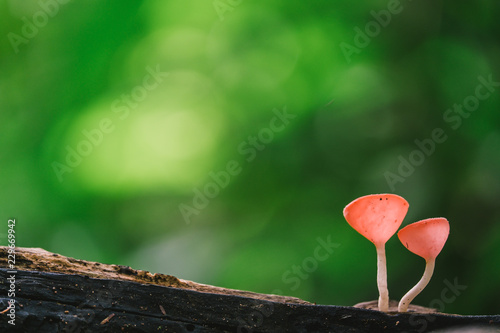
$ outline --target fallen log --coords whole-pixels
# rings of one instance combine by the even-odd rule
[[[277,295],[270,295],[210,286],[180,279],[170,275],[154,274],[124,266],[110,265],[70,258],[35,248],[16,248],[16,265],[10,266],[7,247],[0,247],[0,311],[0,332],[207,332],[423,332],[473,326],[476,331],[500,330],[500,315],[478,316],[466,316],[442,314],[419,307],[411,308],[409,313],[384,313],[370,309],[370,304],[363,304],[361,308],[313,304],[297,298]]]

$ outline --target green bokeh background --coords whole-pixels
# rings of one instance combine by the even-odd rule
[[[0,244],[7,245],[7,218],[16,218],[16,246],[37,247],[81,259],[125,265],[224,287],[295,296],[321,304],[349,305],[377,298],[375,247],[348,226],[341,209],[354,198],[371,193],[396,193],[406,198],[411,206],[402,226],[424,218],[442,216],[449,218],[452,234],[438,258],[434,278],[414,303],[440,307],[443,312],[467,314],[499,314],[500,248],[500,101],[499,86],[472,111],[446,122],[446,110],[474,95],[482,77],[500,82],[500,2],[491,0],[469,3],[402,1],[382,26],[374,18],[398,3],[383,1],[250,1],[246,0],[100,1],[34,1],[0,0],[0,209],[1,215]],[[424,270],[424,260],[409,252],[393,236],[387,244],[388,281],[391,298],[398,299],[417,282]],[[447,138],[428,155],[419,152],[415,140],[428,140],[439,127]],[[232,160],[239,167],[226,186],[214,188],[211,173],[220,174]],[[179,207],[193,206],[197,191],[206,191],[213,197],[186,220]],[[412,173],[391,184],[387,180],[388,172],[397,174],[402,160],[418,162]],[[320,238],[337,244],[326,260],[312,260]],[[142,90],[143,80],[156,68],[165,74],[154,89]],[[275,113],[286,110],[294,119],[270,133]],[[68,148],[86,152],[71,168],[67,162]],[[92,145],[84,133],[95,133],[104,120],[110,133],[96,134]],[[453,295],[445,281],[467,287]],[[64,172],[54,170],[55,162],[68,165]],[[358,49],[346,55],[346,44]],[[363,39],[357,29],[372,35]]]

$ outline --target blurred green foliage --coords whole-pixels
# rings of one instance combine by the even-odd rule
[[[126,265],[225,287],[297,296],[316,303],[348,305],[377,298],[375,247],[349,227],[341,215],[344,206],[357,197],[372,193],[394,192],[406,198],[411,206],[403,225],[428,217],[447,216],[451,225],[451,235],[437,261],[435,274],[428,287],[413,303],[429,306],[443,305],[445,312],[469,314],[498,313],[500,266],[500,90],[498,86],[468,114],[447,122],[445,112],[476,93],[480,77],[500,82],[499,2],[490,0],[467,3],[443,2],[400,2],[397,13],[388,11],[393,1],[212,1],[32,1],[0,0],[0,121],[1,125],[0,210],[4,226],[1,244],[6,244],[7,218],[16,218],[17,246],[42,248],[77,258]],[[408,252],[394,236],[387,245],[390,298],[398,299],[417,282],[424,270],[424,260]],[[443,130],[447,139],[426,156],[414,141],[428,142],[436,127]],[[387,182],[388,171],[396,176],[402,163],[411,159],[419,165],[397,182]],[[337,245],[325,260],[314,257],[321,238]],[[457,295],[447,293],[444,301],[445,279],[468,287]],[[291,115],[286,124],[273,119],[285,109]],[[225,174],[230,162],[237,163],[237,172]]]

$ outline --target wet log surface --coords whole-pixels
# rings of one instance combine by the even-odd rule
[[[296,298],[262,294],[228,289],[199,284],[170,276],[134,270],[128,267],[108,265],[69,258],[38,249],[16,249],[16,273],[12,274],[7,259],[7,248],[0,246],[0,311],[9,307],[12,277],[14,275],[15,307],[15,326],[11,324],[13,316],[11,309],[0,314],[0,332],[252,332],[426,332],[441,329],[454,329],[474,326],[477,332],[500,332],[500,315],[478,316],[464,316],[433,313],[410,312],[402,314],[381,312],[363,308],[317,305]],[[412,311],[426,311],[416,308]]]

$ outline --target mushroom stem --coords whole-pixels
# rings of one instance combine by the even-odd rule
[[[422,277],[418,283],[409,291],[404,295],[399,303],[398,308],[398,312],[407,312],[409,305],[414,298],[424,289],[430,280],[434,270],[435,264],[435,259],[426,260],[426,265],[424,273]]]
[[[378,303],[379,311],[388,312],[389,306],[389,295],[387,285],[387,273],[386,262],[385,247],[385,243],[380,245],[376,245],[377,255],[377,282],[379,293],[379,298]]]

